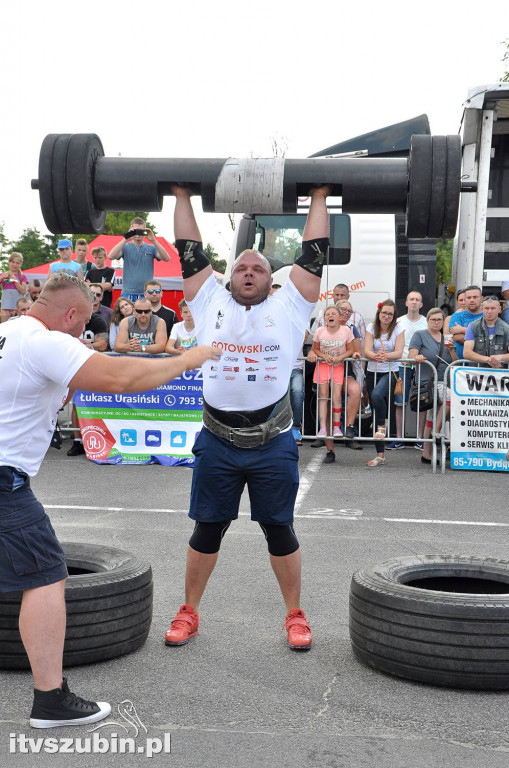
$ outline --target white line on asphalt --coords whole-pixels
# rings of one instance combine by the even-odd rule
[[[295,505],[295,512],[298,511],[305,497],[311,488],[319,468],[323,461],[323,458],[320,451],[320,453],[314,456],[310,461],[300,479],[300,483]]]
[[[405,518],[375,517],[359,516],[360,510],[351,509],[348,515],[349,510],[321,510],[295,514],[295,517],[305,519],[318,519],[366,522],[378,522],[413,524],[444,525],[490,527],[509,527],[509,523],[482,521],[477,521]],[[69,504],[63,505],[55,505],[45,504],[45,509],[55,509],[93,511],[97,512],[150,513],[187,514],[187,509],[144,508],[100,507]],[[250,512],[239,512],[239,516],[250,516]]]

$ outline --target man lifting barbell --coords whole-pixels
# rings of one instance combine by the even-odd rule
[[[185,298],[195,319],[197,339],[228,354],[228,360],[203,367],[204,425],[193,448],[195,458],[189,515],[196,523],[188,547],[185,586],[185,599],[165,635],[166,645],[181,646],[198,633],[200,600],[217,561],[222,538],[238,514],[241,495],[246,484],[249,492],[252,520],[258,522],[266,538],[271,563],[286,606],[285,626],[290,649],[308,650],[312,641],[311,630],[301,606],[301,560],[299,544],[293,528],[293,515],[298,486],[298,452],[291,432],[292,414],[288,393],[290,374],[319,294],[322,269],[328,245],[327,186],[312,190],[310,208],[303,236],[302,254],[291,270],[289,280],[280,290],[269,296],[272,282],[270,266],[264,256],[253,250],[244,251],[238,258],[231,274],[230,293],[216,282],[209,262],[204,253],[188,190],[176,186],[175,237],[182,265]],[[259,621],[253,616],[253,625],[258,627]]]

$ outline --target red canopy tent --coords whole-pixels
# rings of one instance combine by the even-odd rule
[[[170,262],[154,261],[154,278],[161,283],[163,290],[163,296],[162,303],[176,310],[178,303],[183,296],[183,284],[181,268],[178,253],[175,247],[164,238],[157,236],[157,240],[170,255]],[[92,261],[91,253],[93,248],[102,247],[109,253],[115,244],[121,241],[122,236],[106,235],[100,234],[89,244],[87,258]],[[42,281],[47,280],[51,262],[47,262],[24,271],[30,281],[36,278]],[[122,260],[116,261],[112,264],[107,257],[106,265],[115,267],[115,285],[112,306],[120,295],[122,285]]]

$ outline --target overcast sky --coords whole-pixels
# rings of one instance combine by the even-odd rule
[[[486,0],[473,10],[463,2],[370,2],[277,0],[250,2],[235,0],[173,2],[150,0],[140,3],[112,0],[77,2],[25,0],[3,4],[0,61],[2,76],[2,169],[0,181],[0,218],[10,239],[19,236],[24,228],[34,226],[46,233],[37,194],[29,188],[31,177],[36,177],[41,143],[46,133],[98,133],[108,156],[143,157],[270,157],[272,137],[288,145],[287,157],[303,157],[337,142],[426,112],[434,134],[457,134],[469,87],[497,82],[509,65],[501,63],[509,33],[509,6],[506,0]],[[225,257],[232,235],[226,215],[200,214],[199,221],[204,237]],[[150,215],[160,234],[172,240],[173,198],[166,198],[163,213]]]

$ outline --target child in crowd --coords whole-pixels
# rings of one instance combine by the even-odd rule
[[[185,300],[183,299],[177,304],[182,318],[182,322],[176,323],[172,329],[166,347],[165,352],[172,355],[176,355],[181,354],[191,347],[197,346],[197,341],[195,333],[195,324],[190,310]]]
[[[318,408],[320,426],[317,436],[324,437],[328,435],[327,422],[327,414],[329,402],[331,382],[332,388],[333,437],[343,437],[340,425],[342,408],[342,388],[344,377],[344,369],[343,360],[354,353],[354,336],[352,331],[348,326],[340,324],[340,317],[338,309],[334,306],[328,308],[324,314],[324,325],[316,330],[313,340],[313,350],[317,356],[317,364],[315,369],[313,381],[318,384],[319,403]]]
[[[0,280],[2,289],[0,322],[5,321],[17,315],[16,303],[20,296],[27,296],[28,281],[27,277],[22,273],[21,268],[23,261],[22,253],[12,252],[8,260],[8,270],[0,273]]]

